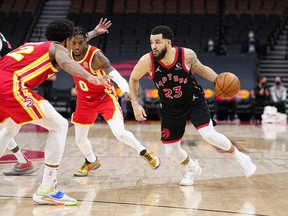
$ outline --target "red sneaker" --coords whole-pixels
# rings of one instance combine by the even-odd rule
[[[23,175],[30,174],[36,171],[36,170],[33,165],[31,161],[27,161],[27,163],[19,163],[15,164],[15,166],[10,170],[4,171],[4,175]]]

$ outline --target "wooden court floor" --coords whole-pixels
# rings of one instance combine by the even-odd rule
[[[179,183],[183,174],[183,167],[171,161],[165,154],[164,149],[160,141],[160,126],[158,122],[146,124],[127,122],[126,126],[143,144],[147,146],[160,156],[162,164],[157,170],[151,170],[142,158],[138,156],[134,150],[126,146],[115,139],[106,123],[96,123],[91,129],[89,134],[94,150],[102,164],[100,168],[91,173],[90,177],[73,177],[73,173],[85,161],[74,142],[74,126],[69,128],[65,152],[58,174],[58,185],[69,195],[79,200],[78,206],[74,207],[50,206],[41,206],[34,203],[31,198],[40,183],[41,179],[44,161],[42,157],[47,133],[33,126],[24,127],[15,139],[32,159],[38,170],[29,176],[4,176],[3,171],[14,165],[2,159],[0,166],[0,216],[56,216],[71,215],[88,216],[92,215],[105,216],[184,216],[188,215],[203,216],[231,216],[236,215],[249,216],[253,215],[264,216],[288,216],[288,146],[287,125],[255,125],[245,124],[235,125],[223,124],[216,127],[218,131],[223,133],[242,151],[248,154],[257,166],[256,174],[250,178],[244,177],[240,169],[234,164],[231,156],[203,141],[192,126],[188,124],[183,141],[183,146],[191,157],[198,160],[203,169],[202,175],[196,180],[194,186],[180,188]],[[11,152],[7,151],[5,157],[9,158]]]

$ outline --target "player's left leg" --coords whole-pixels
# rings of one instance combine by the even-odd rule
[[[145,146],[141,144],[131,132],[125,129],[124,122],[122,114],[118,111],[119,112],[114,115],[113,119],[111,119],[107,122],[112,131],[112,132],[117,139],[127,145],[135,149],[140,156],[147,162],[152,169],[157,169],[160,165],[160,159],[146,148]]]
[[[209,123],[209,124],[203,127],[198,128],[198,131],[204,140],[213,145],[232,154],[233,157],[243,170],[245,176],[248,177],[254,174],[256,170],[256,165],[252,163],[251,158],[247,155],[239,151],[230,141],[226,136],[220,133],[215,130],[211,119]]]
[[[12,152],[15,156],[17,158],[17,162],[10,170],[4,171],[4,175],[25,175],[30,174],[35,172],[36,170],[33,165],[32,161],[27,158],[24,154],[21,149],[17,144],[14,139],[12,139],[8,146],[8,149],[12,151]]]
[[[78,147],[85,157],[85,161],[81,167],[77,170],[74,172],[74,176],[79,177],[83,177],[88,176],[88,175],[91,171],[96,169],[100,167],[100,162],[95,155],[93,151],[91,143],[89,139],[88,138],[88,134],[90,126],[86,126],[75,124],[75,141]]]

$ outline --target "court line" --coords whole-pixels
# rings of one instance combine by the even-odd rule
[[[78,199],[79,202],[90,202],[95,203],[112,204],[136,206],[157,207],[160,208],[181,209],[179,210],[190,210],[202,212],[209,212],[220,213],[233,214],[249,216],[268,216],[270,215],[262,214],[257,214],[243,213],[230,211],[218,210],[209,209],[199,208],[194,208],[182,207],[163,205],[157,205],[141,204],[125,202],[121,202],[103,201],[90,201],[82,200]],[[0,198],[15,198],[32,199],[32,197],[23,196],[4,196],[0,195]],[[80,204],[76,205],[78,206],[82,205]],[[42,206],[44,205],[40,205],[38,206]]]

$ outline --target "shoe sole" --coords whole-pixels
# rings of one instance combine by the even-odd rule
[[[32,199],[33,199],[34,202],[40,205],[46,205],[63,206],[75,206],[79,203],[77,201],[75,202],[70,202],[64,203],[66,202],[51,199],[47,197],[48,198],[46,198],[42,196],[40,196],[36,194],[34,194]]]
[[[247,174],[244,175],[248,178],[252,176],[256,171],[256,165],[254,164],[252,164],[252,167]]]
[[[4,171],[3,174],[7,176],[17,176],[26,175],[34,173],[37,169],[35,168],[30,169],[25,171],[20,171],[14,170]]]
[[[195,180],[196,177],[200,176],[202,172],[202,169],[198,164],[199,168],[199,169],[197,173],[194,178]],[[179,185],[182,186],[192,186],[194,183],[194,179],[193,182],[192,184],[181,184],[181,181]]]
[[[155,168],[151,168],[154,170],[155,170],[160,167],[161,163],[161,161],[159,157],[157,157],[159,161],[158,167],[157,165]]]
[[[94,170],[98,169],[101,165],[100,163],[99,166],[96,167],[90,171],[85,175],[82,175],[74,173],[74,177],[84,177],[88,176],[91,171]]]

